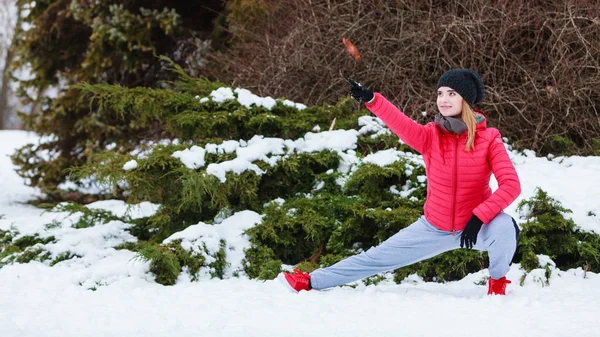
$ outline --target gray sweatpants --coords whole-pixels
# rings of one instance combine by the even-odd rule
[[[454,236],[449,232],[438,229],[432,225],[422,216],[419,220],[400,231],[379,245],[361,253],[347,258],[329,267],[316,270],[311,273],[311,284],[313,289],[323,289],[351,282],[386,271],[390,271],[405,266],[436,256],[444,252],[460,248],[460,239],[461,231],[457,231]],[[517,230],[511,217],[503,212],[498,215],[488,224],[483,225],[478,235],[477,244],[472,248],[488,252],[490,262],[489,271],[491,278],[498,279],[505,276],[509,269],[517,244]]]

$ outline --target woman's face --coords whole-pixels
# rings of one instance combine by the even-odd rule
[[[449,87],[443,86],[438,89],[437,104],[438,109],[441,114],[446,117],[453,116],[457,116],[461,114],[462,110],[463,98],[455,91]]]

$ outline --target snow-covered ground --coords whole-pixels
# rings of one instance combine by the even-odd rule
[[[445,284],[427,283],[413,277],[399,285],[385,281],[376,286],[339,287],[325,291],[291,293],[275,281],[260,281],[244,278],[212,279],[203,274],[198,282],[192,282],[182,274],[176,286],[163,286],[154,282],[148,263],[137,258],[133,252],[112,249],[119,243],[136,240],[125,231],[127,225],[119,221],[84,229],[74,229],[69,225],[78,219],[72,214],[46,212],[22,203],[39,195],[35,189],[27,187],[15,172],[8,156],[18,147],[38,139],[36,135],[18,131],[1,131],[0,136],[0,215],[0,230],[17,229],[22,235],[51,231],[58,241],[45,247],[54,255],[67,251],[79,254],[80,258],[61,262],[52,267],[40,262],[9,265],[0,269],[0,337],[49,336],[246,336],[462,336],[568,336],[585,337],[600,336],[600,275],[579,270],[560,271],[553,268],[548,286],[542,269],[531,272],[520,287],[519,282],[524,272],[515,264],[507,276],[513,280],[506,297],[486,295],[487,287],[479,283],[487,274],[486,270],[470,275],[462,280]],[[517,201],[531,197],[538,186],[573,211],[572,217],[585,231],[600,232],[600,157],[539,158],[510,152],[522,182],[523,194],[506,212],[516,217]],[[128,209],[119,201],[105,201],[91,205],[121,215],[127,212],[132,218],[152,214],[156,205],[144,204]],[[237,213],[217,226],[223,226],[235,219],[255,221],[256,213]],[[232,237],[232,233],[220,227],[213,235]],[[207,232],[204,224],[199,224],[195,232]],[[231,226],[240,231],[244,226]],[[242,247],[245,240],[238,238]]]

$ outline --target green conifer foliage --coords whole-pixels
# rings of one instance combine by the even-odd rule
[[[111,119],[128,121],[129,131],[150,129],[160,122],[162,143],[154,141],[146,134],[134,133],[128,140],[92,152],[84,165],[72,167],[69,171],[74,179],[92,178],[96,181],[107,183],[116,194],[126,197],[130,202],[149,201],[163,206],[153,217],[132,221],[130,232],[141,240],[139,245],[128,248],[138,251],[142,257],[151,261],[151,268],[160,283],[173,284],[184,267],[193,275],[201,268],[209,268],[213,277],[222,277],[227,264],[226,242],[222,242],[221,253],[211,253],[211,264],[205,264],[200,258],[182,252],[176,241],[163,245],[163,239],[200,221],[210,224],[219,215],[244,210],[252,210],[265,215],[264,221],[248,231],[252,246],[246,253],[243,271],[251,277],[272,278],[280,271],[282,264],[305,263],[312,266],[325,265],[380,242],[406,226],[419,216],[426,185],[417,178],[424,175],[424,166],[402,159],[385,167],[367,163],[348,173],[338,171],[341,159],[340,154],[328,149],[311,152],[290,152],[274,163],[259,159],[252,162],[262,171],[228,172],[224,181],[207,172],[207,165],[222,163],[236,158],[236,153],[206,152],[204,165],[191,169],[172,154],[197,146],[218,145],[231,140],[247,140],[257,135],[293,141],[303,137],[317,126],[321,129],[334,128],[360,129],[356,119],[369,111],[359,110],[345,97],[335,106],[308,107],[300,110],[279,100],[271,109],[255,106],[247,107],[234,100],[219,102],[202,98],[221,84],[190,78],[177,66],[165,59],[171,70],[178,75],[169,88],[157,89],[141,87],[130,88],[104,84],[81,84],[76,86],[87,98],[96,119],[81,119],[92,130],[94,125]],[[358,134],[356,155],[361,158],[379,150],[406,149],[388,133],[373,135],[374,131]],[[104,137],[113,139],[121,130],[117,127],[96,131]],[[396,190],[409,189],[415,198],[410,200],[393,193],[391,187]],[[137,163],[134,169],[126,170],[123,166],[132,160]],[[271,202],[276,199],[287,200],[283,205]]]
[[[246,253],[246,272],[252,277],[265,277],[274,274],[274,269],[284,264],[298,265],[301,270],[310,271],[318,267],[331,265],[346,257],[379,244],[416,220],[422,211],[423,199],[410,200],[395,195],[389,192],[390,186],[403,185],[410,180],[417,186],[416,177],[425,170],[422,166],[415,169],[410,177],[406,173],[406,162],[401,160],[384,167],[366,163],[352,173],[343,186],[339,186],[336,180],[336,175],[324,175],[316,179],[325,182],[323,187],[307,195],[301,194],[287,200],[282,204],[271,202],[264,210],[265,216],[262,223],[247,231],[253,245]]]
[[[540,266],[537,255],[544,254],[552,258],[558,268],[564,269],[581,267],[594,272],[600,272],[600,235],[582,231],[573,220],[565,217],[566,213],[572,213],[572,211],[563,207],[561,203],[551,197],[544,191],[538,188],[535,195],[531,198],[520,203],[518,209],[525,214],[527,220],[523,225],[517,258],[522,264],[525,270],[529,271]]]
[[[394,274],[394,280],[398,283],[411,274],[415,273],[421,277],[426,281],[433,281],[442,282],[446,281],[459,280],[472,273],[488,267],[488,256],[486,252],[482,252],[471,250],[454,250],[442,254],[430,259],[408,266],[396,270]]]
[[[82,215],[79,218],[72,226],[74,228],[87,228],[95,226],[99,224],[105,224],[113,220],[123,220],[112,213],[112,212],[100,209],[91,209],[82,205],[71,202],[66,203],[62,203],[51,209],[51,212],[66,212],[70,215],[78,213]]]
[[[42,238],[38,234],[22,236],[20,238],[18,231],[10,229],[12,230],[0,230],[0,269],[5,265],[15,263],[27,263],[33,260],[42,261],[50,259],[50,253],[44,249],[44,245],[56,241],[53,236]]]
[[[140,259],[150,261],[150,271],[156,275],[155,279],[157,283],[165,285],[174,285],[181,271],[181,266],[176,254],[170,247],[153,244],[145,245],[138,251]]]
[[[24,102],[31,104],[31,112],[21,115],[28,128],[43,136],[50,136],[44,143],[25,146],[13,156],[13,160],[29,185],[38,187],[50,197],[62,199],[57,187],[66,177],[65,169],[83,164],[91,154],[112,143],[123,144],[135,135],[142,138],[162,133],[161,122],[154,119],[152,123],[123,114],[111,114],[88,100],[89,96],[81,96],[81,88],[72,85],[80,83],[116,85],[115,89],[137,87],[160,88],[176,77],[173,72],[163,71],[164,63],[155,55],[167,55],[184,65],[188,56],[181,53],[198,45],[199,35],[211,30],[213,20],[223,8],[224,4],[217,0],[204,2],[155,0],[100,1],[72,0],[18,0],[18,5],[27,15],[24,19],[29,29],[16,31],[20,38],[17,46],[15,68],[29,69],[32,77],[21,82],[19,93]],[[54,96],[45,96],[46,89],[58,92]],[[143,101],[130,104],[144,105]]]

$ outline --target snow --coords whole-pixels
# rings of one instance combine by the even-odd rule
[[[356,148],[358,134],[356,130],[336,130],[317,133],[307,132],[304,137],[294,140],[285,140],[277,138],[267,138],[257,135],[247,141],[228,141],[221,145],[213,144],[207,144],[205,148],[193,146],[189,149],[174,152],[173,157],[179,158],[187,168],[194,169],[204,166],[206,152],[213,153],[231,153],[235,151],[237,158],[219,163],[212,163],[207,166],[206,173],[216,176],[221,182],[225,182],[227,172],[239,174],[252,169],[258,176],[264,173],[253,161],[262,160],[274,167],[283,155],[288,156],[293,153],[310,153],[329,149],[333,151],[340,152]]]
[[[221,247],[219,243],[224,239],[228,246],[226,249],[228,265],[224,273],[226,277],[231,277],[236,273],[242,273],[242,261],[245,256],[244,250],[250,248],[250,243],[248,238],[243,232],[247,229],[251,228],[262,221],[262,216],[252,211],[243,211],[234,214],[222,222],[216,225],[210,225],[200,222],[172,235],[163,241],[164,245],[176,240],[181,240],[181,244],[182,248],[197,254],[203,253],[203,248],[207,249],[209,254],[217,254]]]
[[[132,170],[138,167],[138,164],[136,160],[130,160],[124,164],[123,169],[124,170],[129,171],[127,170]]]
[[[255,172],[257,175],[261,175],[265,172],[256,165],[246,160],[239,158],[237,158],[232,160],[219,163],[213,163],[208,165],[206,172],[208,174],[216,176],[222,183],[226,183],[226,172],[233,172],[237,174],[241,174],[242,172],[250,170]]]
[[[306,107],[306,105],[300,103],[296,103],[292,101],[286,99],[281,102],[286,106],[293,107],[294,107],[299,110],[304,110]]]
[[[389,130],[382,120],[374,116],[362,116],[358,118],[358,125],[361,126],[359,133],[361,135],[368,133],[375,133],[373,137],[383,134],[391,134],[391,130]],[[400,140],[398,141],[403,143]]]
[[[249,90],[241,88],[236,88],[234,89],[226,87],[221,87],[211,92],[208,97],[196,97],[200,103],[205,103],[211,100],[217,103],[221,103],[232,100],[237,100],[242,105],[248,108],[253,107],[251,106],[263,107],[270,110],[277,104],[277,100],[271,97],[261,97],[254,94]],[[294,107],[299,110],[303,110],[307,107],[302,104],[293,102],[287,99],[281,101],[282,104],[290,107]]]
[[[366,155],[363,161],[369,163],[375,164],[379,166],[383,166],[390,165],[394,162],[400,159],[400,158],[403,153],[394,149],[389,149],[387,150],[379,151],[373,154]]]
[[[132,220],[151,216],[159,209],[159,205],[148,202],[142,202],[138,204],[132,205],[127,204],[121,200],[102,200],[87,204],[86,207],[90,209],[101,210],[110,210],[115,216],[122,217],[127,217]]]
[[[212,100],[218,103],[220,103],[224,102],[228,100],[232,100],[236,99],[231,88],[222,87],[217,89],[212,92],[211,92],[210,96]]]
[[[47,244],[46,247],[52,254],[52,259],[65,252],[69,252],[79,256],[83,256],[86,263],[92,264],[100,260],[105,256],[107,251],[112,252],[111,248],[126,242],[135,242],[137,239],[124,230],[130,226],[120,221],[111,221],[103,225],[77,229],[73,228],[68,221],[64,221],[62,227],[58,230],[48,231],[57,239],[56,243]],[[68,260],[64,263],[69,264],[74,261]]]
[[[266,108],[270,111],[276,104],[276,100],[270,97],[260,97],[250,92],[249,90],[245,89],[236,88],[235,91],[238,95],[238,102],[242,105],[250,108],[253,104],[260,107],[261,106]]]
[[[485,296],[485,286],[475,285],[469,280],[443,284],[417,282],[398,285],[387,283],[374,287],[338,288],[329,291],[290,293],[275,281],[258,282],[245,279],[214,280],[179,284],[173,287],[164,287],[137,277],[130,277],[92,291],[71,283],[71,275],[58,268],[48,268],[36,262],[0,270],[3,285],[0,289],[2,315],[0,330],[3,336],[223,336],[479,336],[597,336],[597,319],[599,311],[595,301],[600,297],[597,274],[585,279],[578,270],[552,278],[550,286],[528,285],[521,287],[509,285],[509,297]],[[510,277],[519,276],[511,271]]]
[[[251,211],[221,214],[213,226],[200,222],[174,234],[164,241],[181,240],[182,249],[196,250],[205,246],[210,254],[219,250],[222,238],[227,242],[227,267],[225,280],[213,279],[205,272],[194,282],[183,272],[175,286],[158,285],[149,271],[150,265],[131,251],[115,249],[117,245],[138,240],[126,231],[132,224],[115,220],[85,228],[72,228],[83,215],[79,213],[49,212],[24,203],[41,195],[36,189],[26,186],[16,173],[8,155],[27,143],[40,141],[37,135],[21,131],[0,131],[0,228],[18,236],[37,235],[42,238],[55,237],[51,243],[37,245],[47,250],[53,259],[65,254],[74,254],[74,258],[58,262],[51,267],[49,261],[5,265],[0,270],[0,336],[12,337],[45,336],[361,336],[568,336],[587,337],[598,336],[597,318],[600,314],[600,275],[577,269],[559,271],[549,257],[539,256],[539,261],[552,273],[548,280],[546,268],[535,269],[520,283],[524,273],[519,265],[513,265],[507,277],[514,282],[508,286],[508,296],[487,296],[483,281],[488,275],[487,269],[471,274],[461,280],[442,284],[425,282],[414,275],[397,285],[389,279],[370,287],[358,282],[353,287],[339,287],[324,291],[291,293],[275,280],[262,281],[232,276],[240,270],[243,253],[249,242],[243,231],[259,223],[263,216]],[[387,165],[401,157],[420,165],[420,156],[393,150],[384,150],[359,159],[354,151],[359,134],[386,132],[376,119],[363,119],[365,131],[341,130],[311,132],[293,141],[256,136],[248,140],[229,141],[200,148],[196,147],[174,153],[190,169],[203,168],[205,153],[235,153],[236,158],[223,164],[209,164],[213,174],[225,178],[227,172],[236,173],[257,169],[253,161],[262,160],[273,163],[292,153],[302,153],[331,149],[344,158],[337,171],[346,173],[364,163]],[[532,152],[521,153],[508,149],[521,179],[523,194],[505,211],[522,222],[516,211],[517,202],[532,197],[539,186],[573,212],[568,215],[585,231],[600,233],[600,157],[535,157]],[[119,200],[103,200],[89,204],[87,208],[108,210],[116,215],[136,219],[154,214],[160,206],[148,202],[130,206]],[[394,192],[408,197],[411,186],[405,186],[406,190]],[[282,204],[285,200],[276,198],[275,203]],[[425,183],[425,177],[419,177],[419,183]],[[230,97],[224,90],[220,95]]]
[[[179,158],[186,167],[192,169],[196,169],[205,166],[205,155],[206,151],[204,148],[197,146],[193,146],[189,149],[179,151],[174,152],[172,156],[176,158]]]

